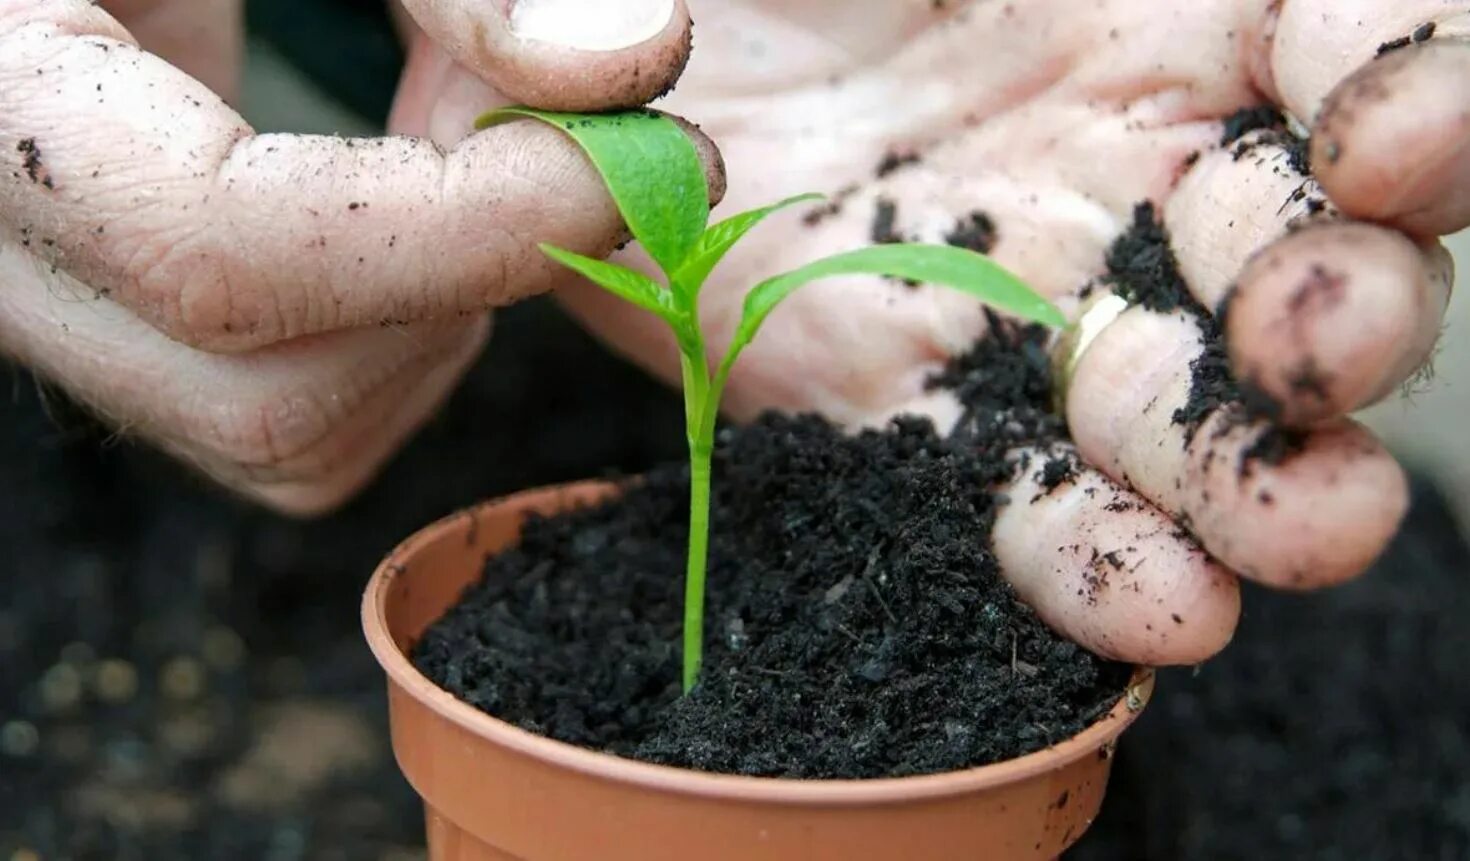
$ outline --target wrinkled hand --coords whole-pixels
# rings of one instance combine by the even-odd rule
[[[993,255],[1075,313],[1077,291],[1102,273],[1105,252],[1143,199],[1157,201],[1193,296],[1216,310],[1234,285],[1224,334],[1235,374],[1275,402],[1283,422],[1309,430],[1303,449],[1275,465],[1235,468],[1264,426],[1231,422],[1219,411],[1193,436],[1172,418],[1190,390],[1191,361],[1201,354],[1201,329],[1186,315],[1131,308],[1092,344],[1077,369],[1065,409],[1078,451],[1096,470],[1030,504],[1011,504],[996,526],[996,550],[1011,581],[1055,627],[1102,654],[1160,664],[1198,662],[1226,645],[1239,613],[1238,575],[1273,586],[1308,590],[1361,574],[1389,541],[1406,507],[1406,479],[1377,441],[1345,415],[1389,394],[1425,361],[1438,334],[1450,284],[1449,260],[1434,238],[1470,223],[1470,3],[1441,0],[1279,0],[948,2],[921,0],[692,2],[700,48],[667,107],[696,121],[719,143],[733,178],[725,212],[799,192],[855,189],[830,219],[758,231],[706,287],[706,318],[715,347],[727,340],[743,290],[768,273],[868,241],[877,198],[893,200],[899,234],[937,242],[974,209],[990,215],[998,233]],[[774,315],[736,373],[728,401],[741,416],[765,407],[818,408],[843,421],[874,424],[899,411],[919,411],[952,422],[958,409],[949,396],[925,392],[925,378],[984,330],[980,309],[950,291],[855,279],[814,284]],[[1269,102],[1311,126],[1315,182],[1305,183],[1279,144],[1264,143],[1240,158],[1220,146],[1224,116]],[[600,334],[673,379],[673,354],[659,326],[584,286],[566,299]],[[1100,591],[1081,588],[1098,563],[1092,548],[1119,553]],[[878,178],[874,169],[886,153],[913,149],[923,160]],[[1428,31],[1433,37],[1375,59],[1379,44]],[[1026,474],[1011,495],[1021,501],[1042,491]],[[1203,554],[1175,524],[1186,524],[1208,552]]]
[[[516,124],[457,139],[451,150],[406,137],[362,140],[254,133],[229,106],[240,64],[240,0],[0,0],[0,349],[61,384],[121,427],[154,439],[221,480],[284,510],[314,512],[346,498],[430,414],[480,348],[488,330],[487,309],[548,288],[562,275],[532,245],[544,239],[604,255],[622,238],[623,227],[599,179],[568,139],[536,123]],[[643,103],[673,83],[689,53],[688,11],[670,0],[603,5],[570,21],[543,13],[556,3],[526,2],[507,18],[504,4],[466,0],[407,0],[406,9],[444,47],[415,53],[421,64],[449,55],[519,99],[547,107],[587,109]],[[412,69],[400,108],[410,114],[433,102],[430,93],[414,91]]]

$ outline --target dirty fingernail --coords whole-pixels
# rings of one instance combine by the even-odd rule
[[[544,42],[574,49],[592,51],[613,51],[633,46],[649,40],[664,30],[674,13],[676,0],[516,0],[511,7],[510,29],[518,38]]]

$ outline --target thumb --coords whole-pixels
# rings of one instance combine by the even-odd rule
[[[508,99],[548,110],[591,111],[639,106],[671,90],[690,56],[692,26],[685,0],[402,0],[417,25],[459,65],[483,78]]]

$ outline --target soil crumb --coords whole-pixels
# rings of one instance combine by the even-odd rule
[[[794,778],[868,778],[942,772],[1009,759],[1066,738],[1109,710],[1126,683],[1128,668],[1096,657],[1052,633],[1002,580],[986,539],[1003,498],[991,489],[1016,468],[993,453],[1060,437],[1062,424],[1044,408],[1049,394],[1043,330],[997,322],[996,332],[930,382],[957,391],[967,413],[953,437],[941,438],[926,420],[899,419],[886,431],[846,435],[816,416],[770,417],[722,435],[716,454],[704,676],[689,697],[678,694],[684,546],[687,535],[687,467],[670,465],[653,471],[615,503],[529,523],[519,547],[487,561],[486,578],[425,635],[412,656],[426,676],[475,706],[533,732],[638,759],[709,771]],[[1051,476],[1061,468],[1050,458],[1039,468]]]
[[[945,242],[950,245],[965,248],[986,255],[993,249],[997,239],[997,232],[993,221],[985,212],[976,210],[961,218],[944,237]]]
[[[804,213],[802,217],[803,224],[809,227],[815,226],[840,213],[844,204],[858,189],[854,184],[844,187],[834,194],[830,196],[826,202]]]
[[[880,198],[875,202],[874,214],[870,230],[870,238],[874,244],[893,244],[903,242],[903,237],[896,231],[897,206],[895,202],[887,198]]]
[[[1380,44],[1376,52],[1376,57],[1380,57],[1411,45],[1426,42],[1435,35],[1438,25],[1434,22],[1427,22],[1417,27],[1411,34]]]
[[[31,182],[36,183],[41,181],[42,159],[42,152],[34,137],[21,139],[17,145],[17,151],[22,155],[22,167]]]
[[[1237,161],[1249,156],[1262,146],[1279,146],[1285,153],[1287,167],[1296,174],[1305,177],[1310,175],[1310,141],[1291,132],[1287,119],[1277,107],[1270,105],[1259,105],[1240,109],[1224,120],[1220,142],[1222,147],[1231,148],[1231,155]],[[1243,140],[1247,134],[1263,130],[1261,135],[1249,141]]]
[[[1261,129],[1280,129],[1286,126],[1284,117],[1277,107],[1268,104],[1243,108],[1226,118],[1224,122],[1220,144],[1226,147],[1238,141],[1249,132]]]
[[[880,161],[875,170],[875,178],[883,178],[905,167],[917,164],[921,161],[921,157],[918,153],[909,151],[888,151]]]

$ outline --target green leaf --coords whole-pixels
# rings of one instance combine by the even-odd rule
[[[538,247],[551,259],[582,275],[610,292],[627,301],[653,313],[668,321],[672,321],[674,313],[669,293],[656,282],[641,273],[613,264],[580,255],[543,242]]]
[[[802,202],[822,199],[822,195],[811,193],[790,197],[772,205],[737,214],[707,228],[678,271],[670,279],[675,290],[684,290],[696,295],[713,269],[731,248],[741,240],[747,232],[772,213],[795,204]]]
[[[479,118],[475,126],[482,129],[517,116],[539,119],[566,132],[585,152],[602,177],[631,232],[666,274],[676,271],[700,239],[709,217],[708,184],[696,149],[683,130],[668,117],[645,110],[590,115],[549,112],[516,106],[495,110]]]
[[[965,249],[945,245],[893,244],[869,247],[832,256],[762,282],[752,289],[745,299],[743,315],[726,360],[732,363],[733,355],[749,343],[765,319],[778,304],[797,289],[815,280],[838,275],[869,274],[894,277],[947,286],[971,295],[999,310],[1033,321],[1056,327],[1064,326],[1066,321],[1059,311],[1022,281],[989,258]]]

